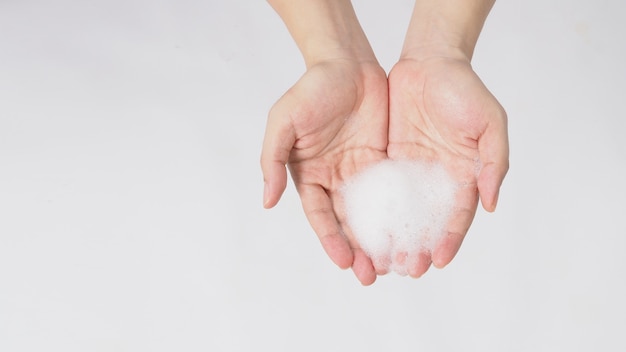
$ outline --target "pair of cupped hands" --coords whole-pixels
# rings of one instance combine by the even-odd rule
[[[483,208],[490,212],[495,210],[500,187],[508,169],[507,114],[473,70],[468,58],[441,55],[421,59],[403,58],[393,67],[388,76],[376,60],[337,58],[322,60],[308,67],[306,73],[275,103],[269,114],[261,158],[261,165],[265,182],[264,207],[270,208],[276,205],[285,189],[287,181],[287,166],[300,197],[305,214],[327,254],[335,264],[344,269],[351,268],[362,285],[371,285],[378,276],[386,274],[389,268],[365,254],[350,231],[343,208],[341,186],[358,172],[383,159],[416,160],[441,163],[461,187],[457,193],[453,211],[443,237],[433,250],[418,254],[423,259],[407,272],[411,277],[421,277],[431,265],[440,268],[448,264],[456,254],[473,220],[480,198]]]

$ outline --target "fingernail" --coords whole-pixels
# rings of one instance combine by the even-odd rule
[[[263,206],[266,208],[269,202],[269,195],[270,193],[269,186],[268,182],[264,182],[264,186],[263,201]]]

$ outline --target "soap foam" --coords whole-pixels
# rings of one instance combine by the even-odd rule
[[[442,165],[417,161],[404,161],[384,160],[358,173],[342,187],[342,192],[344,199],[348,224],[357,241],[368,256],[373,260],[387,258],[391,260],[389,269],[404,275],[408,270],[406,262],[398,262],[397,257],[402,257],[401,253],[416,254],[421,251],[431,251],[445,232],[445,227],[453,208],[457,186]]]

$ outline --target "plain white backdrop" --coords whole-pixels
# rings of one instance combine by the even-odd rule
[[[508,351],[625,351],[626,322],[626,204],[626,118],[624,109],[626,46],[623,1],[498,1],[487,21],[474,56],[473,67],[508,111],[510,122],[511,164],[496,214],[479,211],[459,255],[446,269],[430,271],[419,281],[390,274],[364,289],[349,271],[338,270],[327,258],[304,217],[291,182],[277,209],[262,210],[262,179],[258,163],[267,110],[304,71],[301,57],[279,18],[265,1],[0,1],[0,351]],[[388,70],[397,59],[412,6],[411,0],[362,1],[353,2],[381,63]]]

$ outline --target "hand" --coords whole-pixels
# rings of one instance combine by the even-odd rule
[[[386,157],[388,126],[388,87],[384,70],[376,62],[358,62],[346,59],[321,61],[310,67],[300,80],[274,105],[269,114],[261,159],[261,164],[265,180],[264,207],[270,208],[277,204],[286,186],[287,178],[285,163],[289,166],[291,175],[300,196],[305,214],[327,254],[342,269],[351,267],[362,284],[369,285],[375,281],[376,275],[371,261],[359,247],[345,224],[345,213],[342,208],[339,189],[345,180],[369,165]]]
[[[431,253],[408,253],[417,264],[408,270],[411,276],[418,277],[428,270],[431,263],[437,267],[443,267],[451,261],[457,252],[474,217],[479,197],[485,210],[495,211],[499,188],[508,169],[508,144],[506,116],[505,111],[473,71],[467,59],[447,57],[434,57],[420,60],[404,58],[393,67],[389,77],[390,111],[388,156],[393,159],[408,159],[440,162],[461,186],[456,197],[456,203],[444,236]],[[389,270],[375,260],[376,271],[381,274]]]

